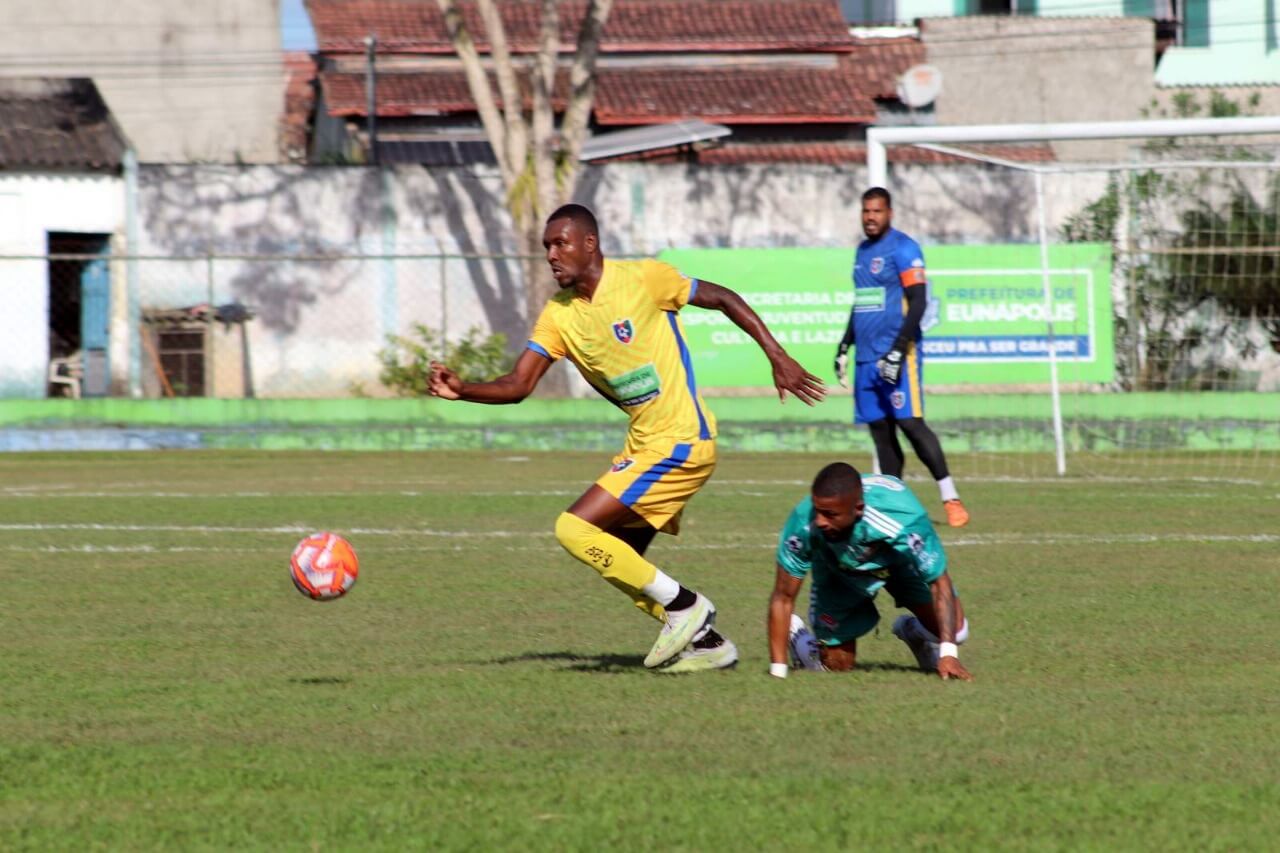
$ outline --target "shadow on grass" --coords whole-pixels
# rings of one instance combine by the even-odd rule
[[[289,679],[290,682],[303,685],[323,685],[346,684],[351,682],[350,677],[332,676],[316,676],[312,677],[298,677]]]
[[[501,665],[517,664],[527,662],[563,662],[565,665],[558,668],[569,671],[613,673],[631,671],[645,671],[642,656],[631,654],[585,654],[566,651],[558,652],[533,652],[493,659],[491,663]]]
[[[874,671],[897,672],[907,672],[917,674],[922,676],[937,677],[933,672],[925,672],[915,665],[887,662],[866,662],[858,661],[855,671]]]

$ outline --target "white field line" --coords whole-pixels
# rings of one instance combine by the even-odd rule
[[[428,497],[456,493],[461,482],[451,479],[423,478],[419,479],[377,480],[368,484],[352,483],[352,488],[342,492],[264,492],[260,491],[194,492],[181,488],[190,482],[133,482],[103,483],[87,490],[82,483],[45,483],[0,486],[0,498],[187,498],[287,498],[370,496]],[[1271,480],[1217,476],[1084,476],[1080,478],[1061,478],[1053,476],[988,475],[959,477],[961,488],[965,483],[1049,485],[1084,485],[1111,484],[1191,483],[1229,487],[1237,485],[1272,485]],[[466,490],[466,494],[477,497],[575,497],[590,487],[590,480],[546,482],[543,488]],[[759,487],[805,487],[813,480],[803,479],[711,479],[706,488],[717,492],[744,485]],[[906,483],[931,485],[923,476],[907,476]],[[747,497],[766,497],[769,492],[736,492]]]
[[[122,498],[159,499],[231,499],[255,498],[296,499],[350,497],[432,497],[457,494],[457,482],[435,481],[441,488],[437,490],[410,489],[383,490],[389,483],[371,484],[369,488],[354,487],[350,490],[338,492],[220,491],[144,491],[122,490],[67,491],[72,485],[12,486],[0,487],[0,498],[85,499]],[[1266,486],[1266,481],[1257,480],[1192,477],[1143,478],[1107,477],[1067,480],[1053,478],[967,477],[961,483],[1005,483],[1078,486],[1105,484],[1191,483],[1229,487],[1245,485]],[[495,497],[568,497],[581,495],[591,484],[584,483],[570,488],[513,489],[499,490],[465,490],[464,495],[480,498]],[[712,480],[707,488],[714,492],[741,486],[803,488],[808,481],[747,479],[742,480]],[[744,497],[774,497],[777,493],[738,488],[733,494]],[[1210,492],[1181,493],[1179,497],[1212,497]],[[1114,497],[1128,497],[1131,493],[1107,492]],[[909,478],[908,483],[927,482],[921,478]]]
[[[1134,532],[1121,534],[1059,533],[972,533],[943,541],[946,547],[984,547],[1009,545],[1044,546],[1072,544],[1123,545],[1179,542],[1209,544],[1280,543],[1280,533],[1235,534]],[[520,539],[526,542],[501,546],[503,550],[557,550],[548,531],[525,532],[502,530],[469,531],[432,529],[355,527],[342,530],[343,534],[355,537],[418,537],[429,541],[402,548],[407,551],[444,549],[465,551],[473,547],[492,548],[491,539]],[[272,535],[300,535],[318,530],[317,526],[289,525],[261,527],[174,525],[87,524],[83,523],[50,524],[0,524],[0,531],[24,532],[96,532]],[[181,546],[65,544],[56,546],[8,546],[6,550],[33,552],[133,550],[227,552],[268,550],[256,548],[234,548],[220,544],[204,547],[188,543]],[[777,543],[772,539],[747,540],[737,539],[731,541],[677,543],[671,546],[679,550],[736,550],[746,548],[772,549]],[[472,539],[475,545],[448,545],[449,540]],[[394,548],[380,544],[372,546],[380,550]],[[435,545],[429,540],[444,540]]]

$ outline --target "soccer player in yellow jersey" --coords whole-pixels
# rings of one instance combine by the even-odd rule
[[[756,313],[736,293],[719,285],[682,276],[673,266],[654,260],[614,261],[603,258],[596,219],[589,209],[572,203],[556,210],[547,220],[543,240],[548,262],[561,289],[546,305],[523,352],[510,373],[488,382],[467,384],[442,364],[433,362],[429,390],[435,397],[492,404],[517,403],[530,394],[553,361],[567,356],[595,389],[631,417],[625,445],[609,469],[557,519],[555,529],[558,541],[572,555],[629,595],[640,609],[664,624],[644,664],[670,673],[727,668],[738,661],[736,646],[714,630],[715,608],[707,597],[681,585],[642,556],[658,531],[677,534],[682,508],[711,476],[716,462],[716,421],[699,392],[677,311],[689,304],[721,312],[759,344],[769,359],[780,400],[789,392],[810,405],[824,397],[823,384],[783,351]]]

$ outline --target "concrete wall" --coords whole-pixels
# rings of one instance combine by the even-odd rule
[[[122,180],[108,176],[68,176],[0,174],[0,254],[11,256],[40,256],[46,253],[48,231],[73,232],[121,236],[124,220],[124,200]],[[0,396],[44,397],[49,353],[49,266],[39,259],[0,260],[0,286],[3,290],[4,305],[0,315]],[[113,287],[122,278],[112,269]],[[113,308],[118,304],[113,291]]]
[[[921,27],[929,61],[942,71],[943,90],[936,106],[937,124],[1025,123],[1138,119],[1153,98],[1154,24],[1149,18],[1057,18],[985,16],[929,20]],[[1125,143],[1065,143],[1054,146],[1060,156],[1069,159],[1110,158],[1124,155]]]
[[[109,4],[82,0],[44,0],[38,3],[6,3],[0,34],[0,51],[6,75],[92,77],[143,162],[279,162],[278,139],[285,83],[276,0],[222,0],[199,3],[176,3],[163,0],[118,0]]]
[[[141,180],[142,250],[147,255],[290,255],[315,259],[148,261],[140,263],[140,301],[143,309],[239,301],[254,307],[258,316],[247,325],[254,386],[261,397],[343,395],[359,384],[369,393],[378,392],[376,354],[389,334],[405,334],[417,322],[455,338],[470,327],[506,333],[515,347],[528,335],[518,262],[480,256],[513,252],[497,175],[465,170],[255,167],[143,167]],[[730,168],[681,165],[621,164],[587,170],[578,197],[599,212],[607,255],[653,254],[670,246],[852,246],[860,236],[855,213],[866,176],[863,168],[764,166]],[[916,167],[894,170],[896,224],[927,242],[1031,240],[1034,234],[1034,198],[1028,176],[982,166]],[[1050,183],[1050,217],[1055,224],[1103,192],[1101,176],[1079,176]],[[346,255],[415,254],[456,256],[354,260]],[[234,359],[215,364],[218,374],[239,369]]]

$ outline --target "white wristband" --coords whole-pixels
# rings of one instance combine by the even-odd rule
[[[958,658],[958,651],[956,643],[946,642],[941,642],[939,645],[939,657],[941,658],[945,657]]]
[[[781,678],[786,678],[788,674],[789,668],[788,664],[784,663],[770,663],[769,674],[774,677]]]

